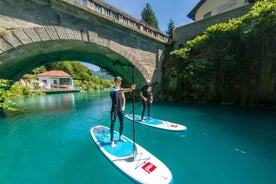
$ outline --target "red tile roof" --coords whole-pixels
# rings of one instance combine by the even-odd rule
[[[38,76],[47,76],[62,77],[71,77],[69,74],[61,70],[50,70],[52,71],[48,71],[43,73],[38,74]]]

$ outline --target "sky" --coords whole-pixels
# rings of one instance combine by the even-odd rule
[[[197,4],[200,0],[105,0],[103,1],[122,11],[139,20],[141,20],[141,13],[145,7],[148,2],[154,12],[156,17],[158,21],[159,27],[160,30],[165,33],[168,29],[168,25],[170,21],[171,18],[174,23],[175,27],[179,27],[193,22],[194,21],[187,17],[187,15]]]

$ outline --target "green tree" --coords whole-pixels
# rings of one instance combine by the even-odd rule
[[[166,33],[168,36],[168,42],[166,46],[166,50],[165,54],[167,57],[169,53],[174,50],[174,43],[175,41],[173,39],[173,31],[175,27],[174,24],[174,22],[171,18],[170,21],[167,26],[168,26],[168,31],[167,29]]]
[[[167,26],[168,30],[166,32],[167,36],[168,34],[169,42],[173,40],[173,31],[175,27],[174,22],[171,18],[170,21]]]
[[[152,9],[149,3],[146,3],[146,5],[144,9],[143,9],[141,14],[142,20],[143,21],[156,28],[157,29],[159,29],[158,21],[153,10]]]
[[[31,71],[30,74],[34,75],[45,72],[47,71],[45,67],[46,66],[42,66],[40,67],[39,67]]]

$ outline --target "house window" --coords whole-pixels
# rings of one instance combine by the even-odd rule
[[[71,79],[69,78],[60,78],[60,84],[63,85],[71,85]]]
[[[41,81],[45,84],[47,84],[47,80],[43,80]]]
[[[244,0],[249,3],[253,3],[257,0]]]
[[[211,17],[211,11],[209,12],[206,14],[205,14],[203,18],[205,19]]]

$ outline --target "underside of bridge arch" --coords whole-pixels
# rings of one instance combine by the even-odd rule
[[[10,80],[14,82],[21,78],[21,77],[37,67],[46,65],[53,62],[62,61],[80,61],[89,63],[94,64],[100,67],[106,71],[110,74],[114,76],[118,75],[122,77],[124,81],[124,85],[129,86],[132,82],[132,75],[134,77],[136,85],[141,86],[144,82],[144,77],[132,61],[130,61],[123,56],[117,53],[106,47],[100,46],[96,44],[90,42],[86,42],[75,40],[53,40],[49,41],[38,42],[21,46],[11,50],[5,52],[0,55],[0,78]],[[132,70],[134,68],[134,75],[133,75]]]

